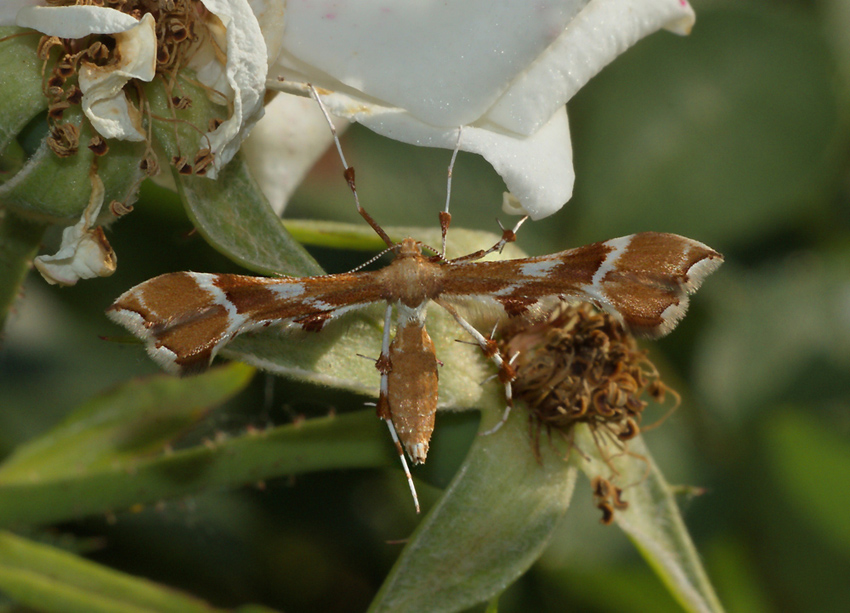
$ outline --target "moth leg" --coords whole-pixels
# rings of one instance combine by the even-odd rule
[[[394,425],[392,421],[388,398],[388,376],[391,368],[389,359],[390,343],[390,333],[393,307],[389,303],[385,311],[381,354],[376,363],[376,369],[381,373],[379,398],[377,406],[378,417],[384,420],[390,432],[392,440],[396,448],[414,501],[416,512],[420,514],[420,507],[412,476],[404,452]]]
[[[439,219],[441,228],[442,243],[441,258],[445,260],[446,250],[447,233],[451,220],[451,215],[449,211],[450,205],[452,176],[455,163],[460,145],[462,133],[462,125],[458,129],[458,134],[456,142],[447,172],[447,192],[445,208],[439,215]]]
[[[513,405],[512,390],[512,383],[516,377],[516,373],[512,365],[512,360],[506,360],[499,351],[497,343],[491,338],[487,338],[464,319],[453,306],[439,299],[434,301],[450,313],[457,323],[476,341],[486,357],[492,360],[498,368],[498,377],[504,385],[506,406],[500,421],[492,428],[479,434],[484,435],[493,434],[501,428],[508,419]]]
[[[415,505],[416,513],[420,513],[420,506],[411,473],[406,460],[403,449],[394,426],[390,418],[384,418],[384,420],[387,425],[394,443],[397,449],[409,486],[413,499]]]
[[[502,233],[500,240],[487,250],[479,250],[473,253],[450,260],[450,263],[457,263],[478,260],[494,252],[501,252],[508,243],[515,242],[517,232],[522,225],[529,217],[524,215],[513,228],[506,229],[499,223]]]
[[[360,203],[355,183],[355,172],[354,168],[348,165],[341,146],[336,129],[328,111],[321,99],[316,89],[313,85],[308,83],[306,87],[309,94],[317,103],[330,129],[341,161],[344,168],[344,177],[353,195],[357,211],[387,245],[389,247],[396,246],[383,229],[371,216]]]

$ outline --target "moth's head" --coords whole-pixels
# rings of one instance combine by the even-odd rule
[[[415,258],[422,255],[422,243],[412,238],[409,237],[402,240],[397,246],[396,250],[397,258]]]

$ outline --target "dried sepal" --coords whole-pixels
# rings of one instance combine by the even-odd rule
[[[74,285],[80,279],[109,276],[116,270],[117,258],[101,227],[96,225],[104,200],[105,191],[103,183],[97,173],[97,169],[93,165],[89,176],[92,188],[89,204],[83,212],[78,223],[65,229],[63,233],[60,248],[55,254],[48,256],[39,256],[34,259],[34,265],[48,283],[66,286]]]
[[[98,135],[94,135],[91,139],[89,143],[88,148],[97,156],[102,156],[107,154],[109,150],[108,144],[103,138]]]

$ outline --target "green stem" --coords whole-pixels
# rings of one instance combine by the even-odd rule
[[[2,330],[9,311],[20,292],[20,288],[31,265],[32,260],[37,252],[42,237],[48,225],[27,220],[6,209],[5,214],[0,214],[0,330]]]

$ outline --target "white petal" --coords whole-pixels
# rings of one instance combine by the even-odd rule
[[[508,91],[487,114],[488,119],[510,130],[524,134],[531,134],[548,120],[556,109],[566,103],[584,84],[617,56],[645,36],[663,27],[684,34],[688,33],[695,20],[694,11],[685,0],[592,0],[576,17],[552,46],[525,72],[517,78]]]
[[[402,108],[426,123],[446,127],[470,124],[479,118],[505,90],[511,81],[540,55],[561,33],[587,0],[538,0],[532,4],[525,0],[467,0],[386,2],[382,0],[361,0],[357,2],[288,2],[281,63],[285,77],[297,70],[310,76],[310,82],[335,90],[364,92],[368,98],[385,106]]]
[[[17,13],[16,24],[21,27],[30,28],[51,36],[56,36],[62,38],[77,39],[93,34],[112,34],[125,31],[137,24],[138,20],[128,14],[110,8],[91,6],[75,6],[57,7],[27,6]]]
[[[202,0],[203,5],[220,20],[226,30],[226,65],[224,69],[224,80],[227,86],[225,92],[220,79],[214,78],[215,71],[211,70],[208,74],[199,72],[198,77],[204,84],[218,89],[229,98],[232,108],[232,115],[214,131],[207,133],[205,140],[214,155],[213,164],[205,175],[214,179],[221,167],[232,159],[250,130],[263,113],[263,101],[268,64],[267,48],[258,21],[246,0]]]
[[[93,172],[90,176],[92,187],[90,200],[78,223],[64,230],[59,251],[51,256],[40,256],[35,258],[34,265],[49,284],[75,285],[78,280],[112,275],[116,268],[116,259],[115,254],[105,237],[101,228],[94,225],[104,200],[104,188],[102,180]]]
[[[523,206],[519,199],[509,192],[503,192],[502,209],[506,214],[513,215],[526,215],[527,211]]]
[[[17,25],[16,18],[18,13],[22,8],[45,4],[46,0],[3,0],[0,4],[0,26],[13,26]]]
[[[540,219],[558,211],[571,196],[574,180],[569,127],[565,108],[561,107],[539,131],[530,137],[526,137],[474,126],[464,126],[460,149],[482,155],[503,178],[509,190],[521,203],[526,212],[533,219]],[[382,112],[373,107],[362,113],[346,113],[347,97],[334,95],[323,98],[331,112],[347,116],[384,136],[419,146],[453,148],[457,138],[457,128],[435,128],[397,109],[387,109]]]
[[[286,0],[247,0],[250,7],[257,20],[267,47],[268,62],[270,66],[279,55],[283,42],[284,27],[287,4]]]
[[[252,175],[276,212],[281,214],[288,200],[307,172],[332,142],[332,134],[317,104],[310,99],[280,94],[265,107],[266,113],[243,144],[242,150],[246,157]],[[336,122],[338,131],[347,124],[343,119]]]
[[[388,4],[377,0],[362,0],[356,3],[290,2],[287,6],[283,51],[272,72],[288,80],[315,83],[334,114],[352,119],[392,138],[417,145],[453,148],[457,125],[464,125],[463,149],[480,153],[496,168],[515,197],[533,218],[542,218],[558,209],[571,195],[574,177],[564,103],[594,74],[640,38],[662,27],[685,33],[694,22],[693,11],[685,0],[562,0],[530,4],[527,0],[422,0]]]
[[[134,141],[145,141],[146,135],[142,127],[141,114],[127,99],[123,89],[130,78],[151,81],[154,77],[156,65],[156,45],[155,20],[151,14],[144,14],[140,22],[133,20],[133,26],[122,32],[115,33],[117,63],[100,66],[87,62],[82,62],[79,71],[79,85],[83,93],[82,108],[93,126],[103,137]]]

